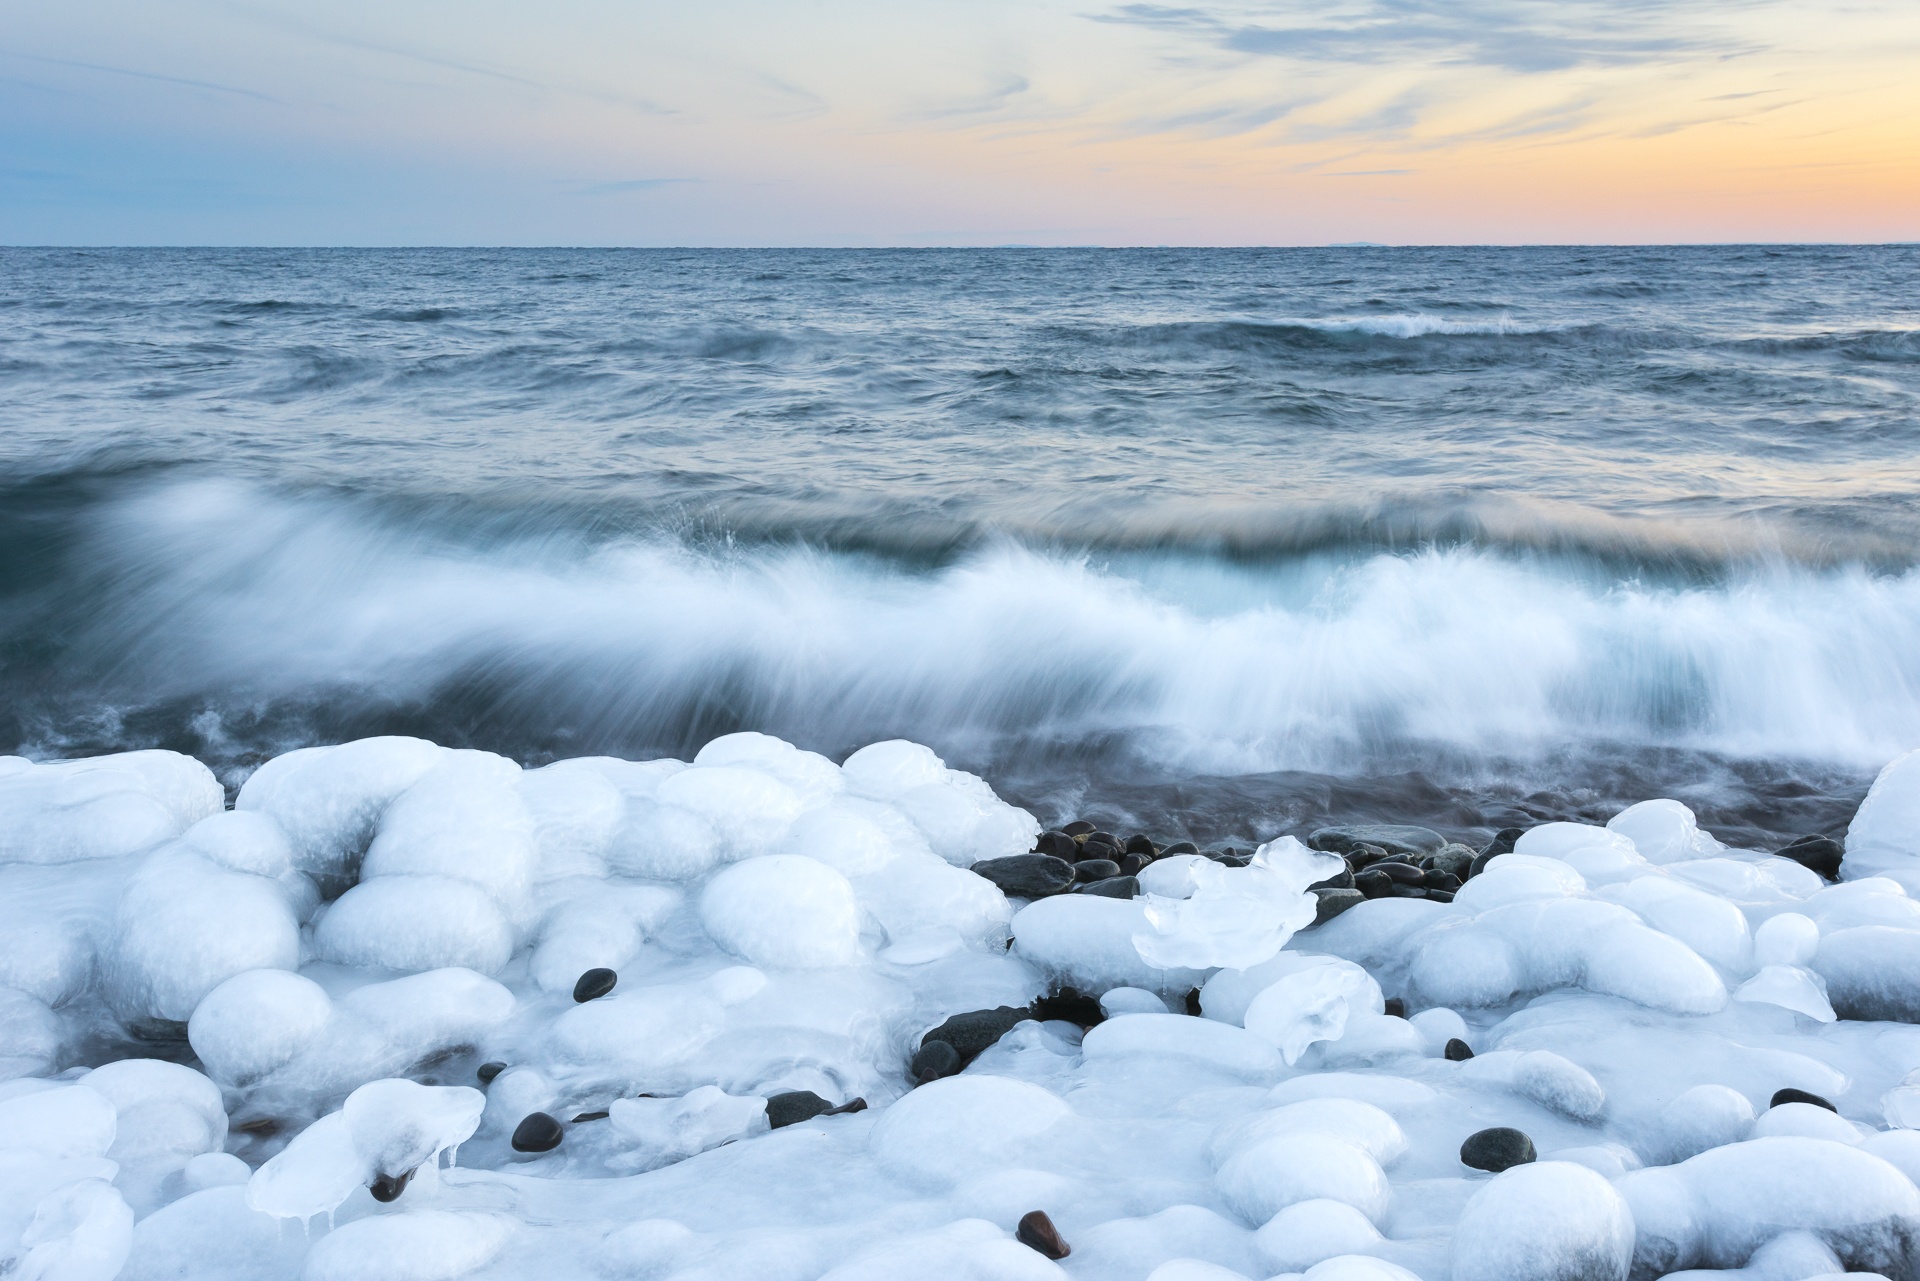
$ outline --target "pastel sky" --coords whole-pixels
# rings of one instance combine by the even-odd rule
[[[1920,2],[1738,0],[1201,0],[1196,4],[973,0],[552,0],[331,0],[72,0],[11,7],[0,29],[0,243],[800,245],[1487,243],[1920,240]]]

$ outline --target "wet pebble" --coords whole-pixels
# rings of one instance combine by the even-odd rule
[[[827,1100],[810,1091],[788,1091],[769,1096],[766,1100],[766,1110],[771,1129],[777,1129],[808,1120],[831,1111],[833,1105]]]
[[[1027,854],[980,861],[972,865],[971,871],[994,883],[1005,894],[1012,897],[1039,898],[1061,892],[1075,881],[1076,865],[1060,857],[1044,854]]]
[[[499,1061],[490,1061],[480,1065],[476,1072],[477,1078],[484,1084],[489,1084],[509,1065]]]
[[[1472,1168],[1498,1173],[1516,1166],[1533,1162],[1537,1157],[1532,1139],[1523,1132],[1509,1127],[1494,1127],[1474,1133],[1464,1142],[1460,1151],[1460,1162]]]
[[[1837,1107],[1829,1100],[1816,1094],[1790,1087],[1776,1091],[1770,1101],[1769,1107],[1777,1107],[1792,1103],[1810,1104],[1837,1113]]]
[[[1064,1259],[1071,1253],[1071,1249],[1060,1236],[1050,1217],[1043,1212],[1037,1210],[1028,1213],[1020,1219],[1015,1235],[1017,1240],[1052,1260]]]
[[[564,1131],[559,1121],[550,1115],[542,1112],[528,1114],[516,1127],[511,1138],[511,1146],[516,1152],[539,1153],[550,1151],[559,1146],[564,1136]]]
[[[1444,1057],[1450,1061],[1464,1061],[1474,1057],[1474,1053],[1465,1041],[1459,1038],[1450,1038],[1443,1049]]]
[[[960,1054],[946,1041],[928,1041],[913,1056],[909,1068],[909,1074],[916,1084],[926,1084],[932,1081],[956,1074],[961,1068]]]
[[[573,990],[573,999],[578,1003],[584,1003],[606,995],[612,991],[617,983],[617,973],[610,968],[598,967],[584,972],[577,981]]]

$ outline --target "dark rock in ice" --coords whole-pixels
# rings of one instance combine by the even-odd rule
[[[1079,862],[1101,861],[1117,863],[1122,856],[1121,852],[1118,848],[1098,842],[1089,841],[1081,847]]]
[[[1523,1132],[1509,1127],[1496,1127],[1474,1133],[1464,1142],[1460,1151],[1460,1161],[1469,1167],[1496,1173],[1534,1161],[1537,1155],[1533,1141]]]
[[[1096,829],[1091,822],[1081,820],[1067,823],[1059,830],[1072,837],[1084,836],[1093,833]]]
[[[127,1030],[132,1037],[138,1040],[155,1043],[188,1042],[188,1026],[187,1022],[157,1018],[135,1018],[125,1024]]]
[[[484,1084],[489,1084],[509,1065],[499,1061],[490,1061],[480,1065],[476,1072],[478,1079]]]
[[[1035,899],[1061,892],[1076,879],[1076,865],[1055,855],[1027,854],[984,860],[973,864],[970,870],[995,884],[1005,895]]]
[[[280,1132],[283,1127],[280,1118],[269,1116],[260,1116],[242,1120],[236,1116],[229,1126],[231,1132],[242,1133],[255,1137],[270,1137]]]
[[[1355,888],[1314,890],[1318,902],[1313,926],[1321,925],[1361,902],[1365,901],[1365,896]]]
[[[1001,1007],[955,1014],[924,1036],[921,1043],[923,1049],[931,1042],[944,1042],[952,1046],[959,1056],[961,1068],[969,1063],[1018,1023],[1034,1017],[1028,1007]]]
[[[1203,1015],[1202,1003],[1200,998],[1201,990],[1197,985],[1187,993],[1183,1004],[1188,1015],[1198,1017]]]
[[[396,1175],[379,1174],[369,1186],[369,1191],[375,1200],[382,1203],[390,1203],[399,1197],[406,1186],[416,1172],[417,1167]]]
[[[1474,1053],[1464,1040],[1457,1038],[1450,1038],[1446,1044],[1443,1053],[1446,1060],[1453,1061],[1464,1061],[1474,1057]]]
[[[1354,874],[1351,867],[1343,868],[1340,872],[1321,881],[1316,882],[1306,887],[1311,891],[1316,891],[1324,889],[1352,889]]]
[[[1447,903],[1454,901],[1454,891],[1429,888],[1425,892],[1425,897],[1432,901]]]
[[[829,1116],[858,1113],[867,1109],[868,1105],[864,1097],[857,1097],[845,1103],[829,1109],[820,1115]]]
[[[1424,886],[1395,882],[1390,885],[1388,897],[1413,898],[1428,898],[1428,892]]]
[[[1470,847],[1456,843],[1449,843],[1438,852],[1420,861],[1420,866],[1432,873],[1450,875],[1463,880],[1468,874],[1478,852]]]
[[[1369,867],[1368,872],[1383,874],[1398,884],[1411,885],[1421,885],[1425,883],[1426,873],[1415,866],[1389,858],[1377,861]]]
[[[536,1112],[524,1117],[512,1133],[511,1146],[515,1151],[537,1153],[550,1151],[559,1146],[564,1136],[562,1125],[553,1117],[543,1112]]]
[[[1355,889],[1365,897],[1370,899],[1386,897],[1390,894],[1394,883],[1386,874],[1369,869],[1357,875],[1354,879]]]
[[[776,1129],[805,1121],[829,1112],[833,1105],[813,1092],[802,1090],[773,1094],[766,1099],[766,1111],[771,1128]]]
[[[1137,877],[1130,875],[1119,875],[1080,885],[1075,892],[1088,895],[1121,899],[1133,899],[1140,895],[1140,885]]]
[[[1845,848],[1838,842],[1822,836],[1803,836],[1777,851],[1778,855],[1795,861],[1829,881],[1838,881]]]
[[[1190,855],[1199,853],[1198,847],[1191,841],[1181,841],[1170,844],[1159,851],[1158,857],[1164,858],[1182,855]]]
[[[609,1111],[602,1110],[585,1112],[575,1115],[572,1119],[572,1123],[580,1123],[606,1119],[611,1115]]]
[[[1024,1215],[1019,1221],[1016,1233],[1016,1239],[1049,1259],[1058,1260],[1065,1258],[1071,1253],[1070,1248],[1062,1239],[1049,1217],[1044,1212],[1036,1210]]]
[[[1144,834],[1136,834],[1127,838],[1123,847],[1124,853],[1135,854],[1141,854],[1151,857],[1157,852],[1150,837]]]
[[[1055,1020],[1070,1022],[1084,1028],[1090,1028],[1104,1021],[1105,1017],[1097,998],[1084,994],[1071,987],[1066,987],[1055,993],[1037,998],[1031,1007],[1033,1018],[1044,1021]]]
[[[573,998],[578,1003],[584,1003],[606,995],[612,991],[617,983],[617,973],[611,969],[602,967],[588,970],[579,977],[573,990]]]
[[[1069,835],[1061,831],[1053,830],[1042,833],[1037,839],[1034,850],[1035,854],[1054,857],[1070,862],[1074,861],[1078,856],[1078,843]]]
[[[913,1057],[909,1066],[909,1075],[917,1086],[958,1073],[962,1066],[959,1053],[947,1041],[930,1041],[923,1044]]]
[[[1792,1087],[1786,1087],[1775,1092],[1770,1101],[1769,1107],[1777,1107],[1792,1103],[1810,1104],[1837,1113],[1837,1108],[1832,1102],[1821,1096]]]
[[[1097,881],[1120,875],[1119,864],[1106,858],[1083,860],[1074,866],[1074,879],[1081,882]]]
[[[1410,854],[1421,857],[1438,853],[1448,842],[1438,833],[1422,827],[1402,825],[1354,825],[1323,828],[1312,833],[1307,843],[1315,849],[1344,854],[1363,842],[1381,849],[1388,854]]]
[[[1404,999],[1395,997],[1396,998],[1385,998],[1383,1012],[1387,1016],[1405,1019],[1407,1016],[1406,1007]]]
[[[1460,877],[1445,872],[1429,871],[1426,875],[1424,883],[1429,890],[1439,889],[1451,892],[1458,889],[1462,882]]]
[[[1516,828],[1502,829],[1475,857],[1466,873],[1467,879],[1479,875],[1490,861],[1499,855],[1512,852],[1519,837],[1524,833],[1524,829]]]

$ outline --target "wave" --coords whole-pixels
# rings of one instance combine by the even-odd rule
[[[1471,546],[1316,554],[1257,564],[1183,552],[1075,553],[1000,539],[928,568],[810,546],[700,542],[659,532],[606,536],[522,517],[465,530],[336,496],[287,497],[238,483],[171,480],[118,499],[60,547],[14,545],[40,572],[8,575],[8,684],[29,748],[54,751],[79,712],[32,691],[58,688],[110,708],[124,734],[129,708],[165,706],[205,740],[314,734],[316,723],[417,727],[481,745],[544,744],[569,750],[685,750],[715,733],[751,726],[830,752],[895,735],[935,743],[965,759],[1122,746],[1134,760],[1176,774],[1304,770],[1351,773],[1446,758],[1465,770],[1611,744],[1874,766],[1920,740],[1920,574],[1772,564],[1734,567],[1714,583],[1652,582],[1593,561]]]

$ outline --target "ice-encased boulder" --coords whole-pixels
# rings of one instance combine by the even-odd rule
[[[390,803],[441,760],[447,750],[429,742],[408,737],[375,737],[332,746],[295,749],[267,761],[244,782],[236,802],[236,810],[257,810],[273,818],[289,837],[299,869],[323,878],[352,877],[375,833],[376,825]]]
[[[1847,832],[1841,874],[1846,881],[1881,875],[1900,883],[1911,893],[1920,893],[1920,749],[1901,754],[1881,770],[1852,819]]]
[[[381,1177],[398,1179],[434,1162],[440,1152],[467,1140],[478,1126],[486,1103],[485,1095],[471,1088],[426,1086],[402,1079],[383,1079],[364,1084],[348,1096],[340,1110],[321,1117],[254,1173],[247,1186],[247,1202],[252,1208],[282,1218],[306,1218],[333,1210],[355,1191]]]
[[[1496,1175],[1468,1201],[1455,1226],[1451,1251],[1453,1281],[1626,1281],[1635,1258],[1636,1220],[1626,1200],[1603,1177],[1585,1166],[1559,1161],[1542,1161],[1514,1167]]]
[[[1740,1268],[1771,1240],[1790,1231],[1808,1232],[1831,1248],[1850,1271],[1878,1272],[1895,1281],[1910,1281],[1920,1273],[1920,1189],[1890,1163],[1849,1144],[1804,1137],[1764,1137],[1714,1148],[1677,1165],[1640,1170],[1619,1179],[1615,1187],[1631,1208],[1636,1230],[1632,1275],[1638,1281],[1689,1268]]]
[[[9,763],[0,773],[0,863],[54,864],[135,853],[173,838],[224,806],[224,791],[210,770],[197,760],[171,751],[152,750],[34,764],[12,756],[0,760]]]

